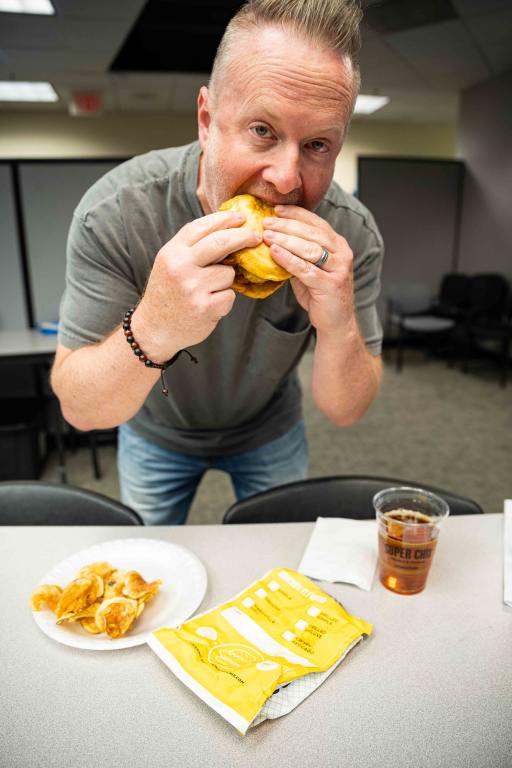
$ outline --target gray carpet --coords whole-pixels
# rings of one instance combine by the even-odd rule
[[[408,351],[402,374],[396,372],[391,359],[386,365],[383,385],[379,396],[363,419],[352,427],[343,430],[332,426],[313,405],[309,392],[313,354],[308,353],[301,364],[300,375],[304,390],[304,412],[310,448],[310,475],[314,477],[336,474],[372,474],[399,478],[417,484],[425,483],[468,496],[479,502],[486,512],[503,512],[503,499],[512,497],[512,386],[503,389],[498,386],[497,373],[489,368],[467,374],[448,368],[444,362],[425,358],[420,352]],[[235,500],[229,479],[224,473],[212,470],[204,477],[196,495],[188,520],[190,524],[220,523],[225,509]],[[98,481],[93,479],[88,449],[81,449],[68,457],[69,482],[119,498],[114,446],[104,446],[99,449],[103,478]],[[42,479],[58,481],[56,462],[53,456],[47,465]]]

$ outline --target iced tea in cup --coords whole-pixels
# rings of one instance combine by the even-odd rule
[[[449,507],[445,500],[435,494],[419,488],[407,487],[395,487],[380,491],[372,498],[376,513],[378,529],[379,563],[379,577],[381,582],[387,589],[400,594],[416,594],[424,589],[435,551],[441,524],[449,514]]]

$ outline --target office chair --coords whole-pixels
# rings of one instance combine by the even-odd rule
[[[463,318],[469,301],[470,279],[467,275],[456,273],[448,273],[443,276],[437,297],[431,298],[425,284],[422,296],[418,289],[419,284],[396,286],[389,299],[389,312],[390,320],[397,329],[397,345],[396,370],[401,371],[403,367],[404,350],[407,340],[412,339],[424,341],[432,348],[452,341],[450,337],[458,322]]]
[[[143,521],[135,511],[124,505],[101,494],[73,486],[35,481],[0,482],[0,525],[28,525],[32,526],[71,525],[144,525]]]
[[[470,359],[476,357],[483,361],[490,360],[497,363],[500,368],[500,385],[506,387],[510,362],[510,349],[512,338],[512,291],[506,278],[499,274],[493,273],[480,273],[474,275],[471,280],[470,303],[467,314],[467,319],[461,330],[464,342],[463,348],[462,371],[468,372]],[[494,342],[498,348],[493,352],[482,345],[489,341]]]
[[[357,519],[375,519],[375,513],[372,502],[373,496],[382,489],[398,486],[414,486],[435,493],[447,501],[451,515],[472,514],[484,513],[479,504],[467,498],[419,482],[371,476],[334,476],[309,479],[276,487],[236,502],[224,514],[223,523],[230,524],[283,522],[308,522],[315,521],[317,517],[341,517]]]

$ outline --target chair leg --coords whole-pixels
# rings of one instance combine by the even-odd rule
[[[67,484],[66,451],[65,448],[63,434],[61,428],[61,419],[59,415],[57,415],[55,432],[55,436],[57,448],[58,462],[58,469],[60,482],[63,484]]]
[[[397,339],[396,358],[396,368],[397,372],[401,372],[403,367],[404,337],[403,331],[400,327]]]
[[[89,432],[89,444],[91,453],[91,457],[93,469],[93,472],[95,479],[101,479],[101,472],[99,463],[99,459],[97,447],[96,438],[94,432]]]
[[[463,373],[469,373],[469,362],[474,346],[474,341],[472,336],[470,332],[467,330],[465,330],[462,346],[462,362],[461,369]]]
[[[500,384],[503,389],[507,386],[508,378],[508,371],[510,363],[510,336],[505,336],[503,340],[501,363],[501,371]]]

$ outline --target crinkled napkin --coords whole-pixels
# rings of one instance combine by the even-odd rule
[[[351,583],[367,591],[371,590],[377,559],[377,529],[375,520],[356,520],[344,518],[326,518],[318,517],[298,570],[303,574],[318,580]]]
[[[504,603],[512,608],[512,499],[504,501],[504,599]]]

